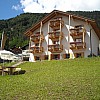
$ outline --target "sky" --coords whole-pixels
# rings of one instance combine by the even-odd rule
[[[100,0],[0,0],[0,20],[5,19],[7,19],[15,17],[18,15],[20,15],[20,14],[29,12],[32,13],[49,13],[54,10],[67,11],[100,11]]]

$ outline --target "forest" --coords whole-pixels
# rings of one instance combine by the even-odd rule
[[[1,41],[2,33],[4,30],[7,36],[7,40],[5,45],[5,49],[9,50],[10,49],[16,46],[17,47],[22,47],[28,44],[29,39],[24,35],[24,32],[33,25],[38,22],[45,16],[48,14],[46,13],[25,13],[21,14],[16,16],[16,17],[5,20],[0,20],[0,39]],[[87,18],[92,19],[96,21],[99,28],[100,28],[100,11],[67,11],[66,14],[67,12],[77,15],[82,16]]]

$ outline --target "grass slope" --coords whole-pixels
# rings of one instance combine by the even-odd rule
[[[100,58],[98,57],[96,58],[83,58],[71,60],[65,60],[57,61],[59,60],[53,61],[46,61],[31,63],[29,61],[18,66],[22,68],[22,69],[26,70],[26,73],[21,75],[15,75],[10,76],[8,75],[4,76],[0,76],[0,100],[100,100]]]

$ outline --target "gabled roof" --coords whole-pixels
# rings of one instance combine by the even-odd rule
[[[87,22],[88,23],[91,25],[99,38],[100,40],[100,31],[98,27],[97,26],[96,22],[93,20],[91,20],[87,18],[80,16],[79,16],[66,12],[55,10],[53,11],[46,16],[42,19],[41,20],[41,21],[40,21],[34,25],[25,32],[25,35],[30,36],[32,33],[33,32],[38,28],[40,27],[41,23],[42,22],[43,24],[47,22],[52,18],[58,15],[60,15],[67,16],[67,18],[70,14],[72,18],[75,19]]]

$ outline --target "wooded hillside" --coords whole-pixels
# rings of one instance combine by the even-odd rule
[[[0,20],[0,38],[1,40],[1,35],[3,31],[4,30],[5,30],[5,34],[6,32],[8,38],[7,39],[5,49],[9,49],[15,46],[17,47],[21,47],[27,44],[28,42],[28,40],[23,33],[30,27],[39,21],[45,16],[48,14],[44,13],[40,13],[42,14],[38,13],[25,13],[23,14],[22,14],[18,16],[17,16],[14,18],[9,19],[5,20]],[[97,22],[98,27],[100,28],[100,11],[84,12],[86,11],[67,11],[74,14],[83,16],[88,18],[93,19]]]

